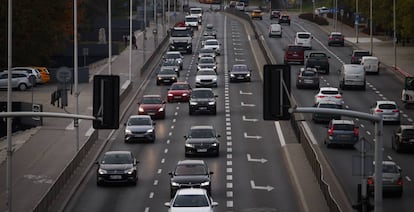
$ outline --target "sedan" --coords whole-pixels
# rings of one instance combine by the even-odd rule
[[[207,193],[204,189],[192,188],[186,189],[180,189],[175,196],[170,202],[166,202],[164,205],[169,208],[168,212],[213,212],[215,207],[218,206],[218,203],[213,201],[211,197]]]
[[[192,126],[188,134],[184,138],[186,139],[185,144],[185,156],[196,155],[210,155],[219,156],[219,149],[220,143],[218,139],[221,135],[217,134],[213,126],[208,125],[206,126]]]
[[[164,60],[163,60],[161,64],[161,68],[170,68],[174,69],[174,70],[179,78],[180,74],[180,71],[182,68],[179,63],[178,60],[172,59],[166,59]]]
[[[216,39],[209,39],[204,42],[204,46],[202,47],[207,48],[211,48],[215,51],[217,55],[220,55],[220,44],[218,40]]]
[[[371,106],[370,113],[374,115],[378,115],[382,116],[383,122],[392,122],[398,124],[400,123],[400,112],[397,104],[393,101],[376,101],[376,103],[375,103]]]
[[[165,117],[166,102],[162,99],[160,95],[144,95],[141,100],[138,104],[138,115],[149,115],[153,118],[164,119]]]
[[[201,48],[198,55],[198,59],[202,58],[203,57],[211,57],[215,58],[216,56],[216,55],[215,51],[211,48]]]
[[[398,196],[399,197],[401,197],[403,192],[403,180],[402,173],[401,175],[402,169],[393,161],[383,161],[382,164],[383,167],[382,172],[383,170],[382,176],[383,194],[394,194]],[[374,184],[375,172],[372,176],[368,177],[368,188],[369,192],[374,192]],[[375,167],[375,162],[374,165]]]
[[[98,166],[97,171],[97,185],[100,186],[104,183],[130,183],[135,186],[137,183],[138,178],[137,171],[137,164],[139,163],[130,151],[107,151],[103,156],[100,162],[95,162]]]
[[[176,51],[167,51],[163,57],[164,60],[167,60],[171,59],[176,60],[179,65],[181,71],[183,68],[183,62],[184,58],[181,53],[182,52]]]
[[[161,67],[157,75],[156,83],[157,85],[166,84],[171,84],[175,82],[177,82],[178,78],[177,72],[175,69],[166,67]]]
[[[188,102],[192,89],[188,82],[177,82],[175,83],[173,83],[169,89],[167,95],[167,101],[170,102],[178,102],[176,101],[183,102]]]
[[[203,68],[198,71],[196,75],[196,87],[217,87],[217,74],[214,70],[214,69],[207,68]]]
[[[197,71],[204,68],[210,68],[214,69],[215,72],[217,72],[217,65],[215,59],[212,57],[204,57],[200,58],[197,64]]]
[[[171,199],[176,194],[177,190],[184,188],[202,188],[206,190],[209,195],[211,194],[211,176],[213,172],[209,170],[208,165],[202,160],[180,160],[176,165],[174,171],[169,172],[170,178],[170,193]]]
[[[251,75],[252,71],[249,69],[247,65],[243,64],[236,64],[234,65],[233,65],[230,71],[230,82],[242,81],[246,81],[250,82],[251,80]]]
[[[155,133],[155,124],[149,115],[132,115],[124,125],[125,125],[124,139],[125,143],[131,142],[134,141],[147,141],[154,142],[156,138]]]
[[[317,69],[313,68],[300,68],[299,73],[298,71],[296,82],[296,86],[298,89],[303,88],[314,88],[319,89],[319,82],[320,82],[318,73]]]

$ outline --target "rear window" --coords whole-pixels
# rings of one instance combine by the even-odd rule
[[[397,109],[396,105],[392,104],[380,104],[379,107],[379,109]]]
[[[354,130],[354,126],[349,124],[334,124],[334,130],[339,130],[352,131]]]
[[[316,75],[316,72],[312,71],[303,71],[302,74],[302,76],[306,76],[311,77]]]
[[[402,136],[405,137],[414,137],[414,129],[405,129],[404,131],[403,129]]]
[[[326,54],[324,53],[311,53],[310,56],[313,57],[321,57],[325,58],[326,56]]]
[[[354,52],[354,55],[357,56],[362,56],[360,57],[364,56],[368,56],[371,54],[368,52]]]
[[[310,35],[308,34],[298,34],[297,37],[303,39],[309,39],[310,37]]]
[[[301,46],[289,46],[288,49],[288,51],[304,51],[303,47]]]
[[[340,93],[337,91],[327,90],[325,91],[320,92],[323,94],[330,95],[336,95]]]
[[[391,165],[385,164],[383,166],[383,173],[399,173],[398,169],[395,165]]]

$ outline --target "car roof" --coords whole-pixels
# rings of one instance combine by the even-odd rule
[[[166,54],[182,54],[178,51],[167,51]]]
[[[147,94],[143,96],[143,98],[150,97],[160,97],[161,99],[161,95],[155,94]]]
[[[129,117],[129,119],[134,118],[146,118],[151,119],[151,116],[149,115],[132,115]]]
[[[117,150],[119,151],[108,151],[104,153],[105,155],[120,154],[132,154],[131,151],[125,151],[127,150],[123,151]]]
[[[213,91],[213,89],[211,88],[194,88],[193,91],[202,90]]]
[[[320,91],[324,90],[323,91],[329,90],[334,91],[338,91],[339,89],[335,87],[320,87]]]
[[[201,188],[182,188],[177,191],[176,195],[205,195],[207,193],[205,189]]]
[[[369,59],[373,60],[377,60],[380,58],[373,56],[364,56],[363,55],[362,60],[366,59],[370,60]]]
[[[198,164],[205,165],[206,163],[202,160],[192,159],[188,159],[190,160],[181,160],[177,162],[177,165],[181,165],[192,164]]]
[[[254,9],[253,12],[263,12],[259,9]]]
[[[308,32],[302,31],[304,32],[298,32],[295,34],[309,34],[310,35],[312,33]]]
[[[335,124],[347,124],[354,125],[354,121],[352,120],[341,119],[337,120],[336,119],[332,120],[332,123]]]
[[[317,69],[315,68],[308,67],[304,68],[306,67],[301,67],[300,70],[300,72],[308,71],[312,71],[317,73]]]
[[[199,72],[207,71],[210,71],[215,72],[214,69],[210,68],[200,68],[202,69],[198,70],[197,74]]]
[[[185,85],[190,84],[186,81],[179,81],[177,82],[172,83],[175,84],[187,84]]]
[[[353,50],[354,54],[356,52],[368,52],[369,54],[369,50],[364,50],[356,49],[358,50]]]
[[[329,34],[334,35],[342,35],[342,33],[340,32],[332,32]]]
[[[344,68],[347,69],[363,69],[363,65],[357,64],[343,64]]]
[[[218,42],[218,40],[216,39],[207,39],[206,42],[209,41],[214,41]]]
[[[395,101],[385,100],[380,100],[376,101],[377,103],[378,104],[393,104],[397,105]]]

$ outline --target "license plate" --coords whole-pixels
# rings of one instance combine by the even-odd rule
[[[207,149],[198,149],[197,152],[207,152]]]
[[[414,139],[409,139],[410,144],[411,143],[414,143]]]
[[[203,110],[207,110],[207,107],[201,107],[198,109]]]
[[[169,82],[171,81],[167,79],[165,80],[163,81],[165,82]]]
[[[238,76],[237,79],[244,79],[244,77],[242,76]]]
[[[311,80],[304,80],[304,83],[309,84],[313,83],[313,81]]]
[[[120,175],[110,175],[109,178],[115,180],[123,179],[122,178],[122,176]]]
[[[155,113],[146,113],[149,115],[155,115]]]
[[[175,99],[180,99],[182,97],[180,96],[174,96]]]

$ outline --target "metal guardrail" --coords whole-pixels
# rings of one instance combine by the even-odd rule
[[[342,211],[331,193],[329,184],[325,180],[322,166],[317,154],[304,128],[300,123],[304,120],[302,115],[298,114],[293,114],[290,122],[292,127],[299,142],[302,146],[304,150],[309,163],[310,164],[322,192],[326,201],[328,207],[331,212],[340,212]],[[249,15],[244,12],[239,11],[233,8],[229,8],[224,11],[245,20],[250,24],[255,34],[256,38],[268,64],[272,64],[272,58],[270,57],[271,53],[267,50],[266,45],[257,32],[256,27],[253,23]]]

